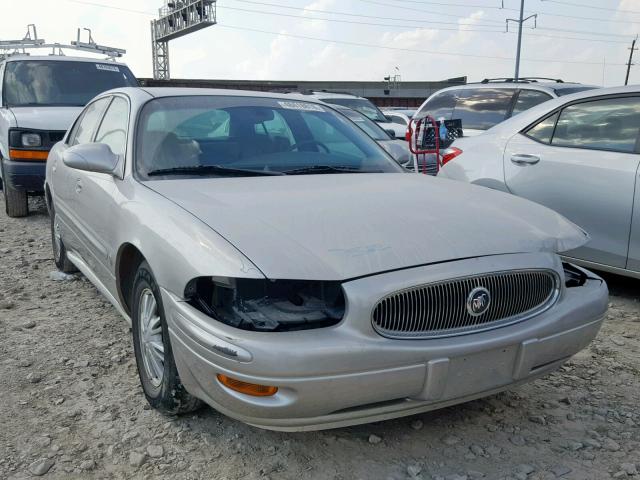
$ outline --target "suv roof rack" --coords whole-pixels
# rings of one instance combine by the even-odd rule
[[[126,53],[126,50],[107,46],[99,45],[94,41],[90,29],[84,28],[83,30],[88,32],[88,42],[81,41],[81,28],[77,29],[77,40],[71,41],[69,45],[57,43],[46,43],[44,39],[38,38],[36,27],[33,23],[27,26],[27,32],[23,39],[19,40],[12,40],[0,41],[0,62],[8,57],[15,55],[30,55],[26,50],[49,48],[51,49],[51,55],[58,56],[64,56],[63,50],[76,50],[105,55],[110,60],[121,57]]]
[[[566,83],[561,79],[552,78],[544,77],[522,77],[517,80],[513,78],[488,78],[484,79],[479,83],[486,84],[495,82],[504,83],[534,83],[540,81],[548,81],[558,83]]]

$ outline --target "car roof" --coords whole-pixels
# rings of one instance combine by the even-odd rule
[[[107,93],[130,93],[143,91],[156,98],[187,96],[228,96],[278,99],[291,101],[293,98],[297,100],[320,104],[323,103],[314,98],[306,95],[294,94],[296,95],[279,93],[247,90],[220,89],[204,88],[173,87],[124,87],[111,90]]]
[[[497,89],[520,90],[532,90],[544,92],[557,96],[556,91],[558,90],[582,87],[595,89],[600,87],[592,85],[568,82],[554,82],[536,81],[534,82],[500,82],[478,83],[471,83],[449,87],[436,91],[433,96],[448,91],[452,91],[472,89]]]
[[[60,62],[69,61],[77,62],[98,63],[102,63],[126,66],[127,64],[106,59],[101,59],[85,57],[77,57],[62,55],[32,55],[16,54],[8,57],[1,61],[0,62],[12,62],[29,60],[44,61],[62,61]]]
[[[303,96],[309,96],[319,98],[349,98],[356,99],[365,98],[359,96],[348,93],[333,92],[319,91],[314,91],[307,93],[303,93],[305,92],[299,93]]]

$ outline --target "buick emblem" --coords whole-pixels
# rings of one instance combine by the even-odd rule
[[[467,310],[470,315],[476,317],[481,315],[485,313],[488,309],[490,305],[491,300],[491,296],[489,291],[484,287],[477,287],[471,291],[467,299]]]

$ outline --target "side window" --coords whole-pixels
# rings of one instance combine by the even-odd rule
[[[93,137],[103,112],[106,107],[111,100],[111,97],[106,97],[96,101],[87,106],[80,119],[74,128],[69,144],[72,146],[83,143],[90,143],[93,139]]]
[[[421,117],[427,114],[437,119],[443,117],[448,120],[452,118],[452,114],[456,104],[457,98],[456,91],[444,91],[446,92],[438,93],[425,104],[419,111],[416,117]]]
[[[559,112],[556,113],[544,119],[535,125],[525,132],[526,135],[542,143],[549,144],[551,140],[557,120],[559,116]]]
[[[393,115],[388,117],[392,118],[391,119],[392,123],[401,125],[406,126],[407,124],[407,123],[403,118],[398,116]]]
[[[514,116],[535,106],[549,100],[553,98],[546,93],[538,91],[532,90],[520,90],[512,115]]]
[[[126,144],[128,124],[129,110],[128,102],[124,99],[120,97],[115,97],[106,112],[97,133],[95,141],[99,143],[104,143],[108,145],[114,154],[119,155],[124,155],[126,148]]]
[[[640,97],[626,97],[592,101],[571,105],[565,108],[560,114],[552,141],[552,145],[581,148],[607,150],[629,153],[635,152],[640,126]]]
[[[451,118],[461,120],[463,128],[482,130],[486,130],[505,120],[507,114],[512,101],[515,90],[509,89],[483,88],[477,88],[473,89],[459,90],[459,97]]]

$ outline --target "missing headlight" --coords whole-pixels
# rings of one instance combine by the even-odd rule
[[[340,283],[336,282],[315,281],[240,279],[213,277],[200,277],[190,281],[185,290],[185,297],[189,304],[211,317],[226,324],[245,330],[266,331],[287,331],[320,328],[337,324],[342,319],[345,309],[344,297]]]
[[[583,286],[586,282],[588,278],[585,272],[573,265],[568,263],[563,263],[564,274],[565,278],[565,286],[568,288],[578,287]]]

